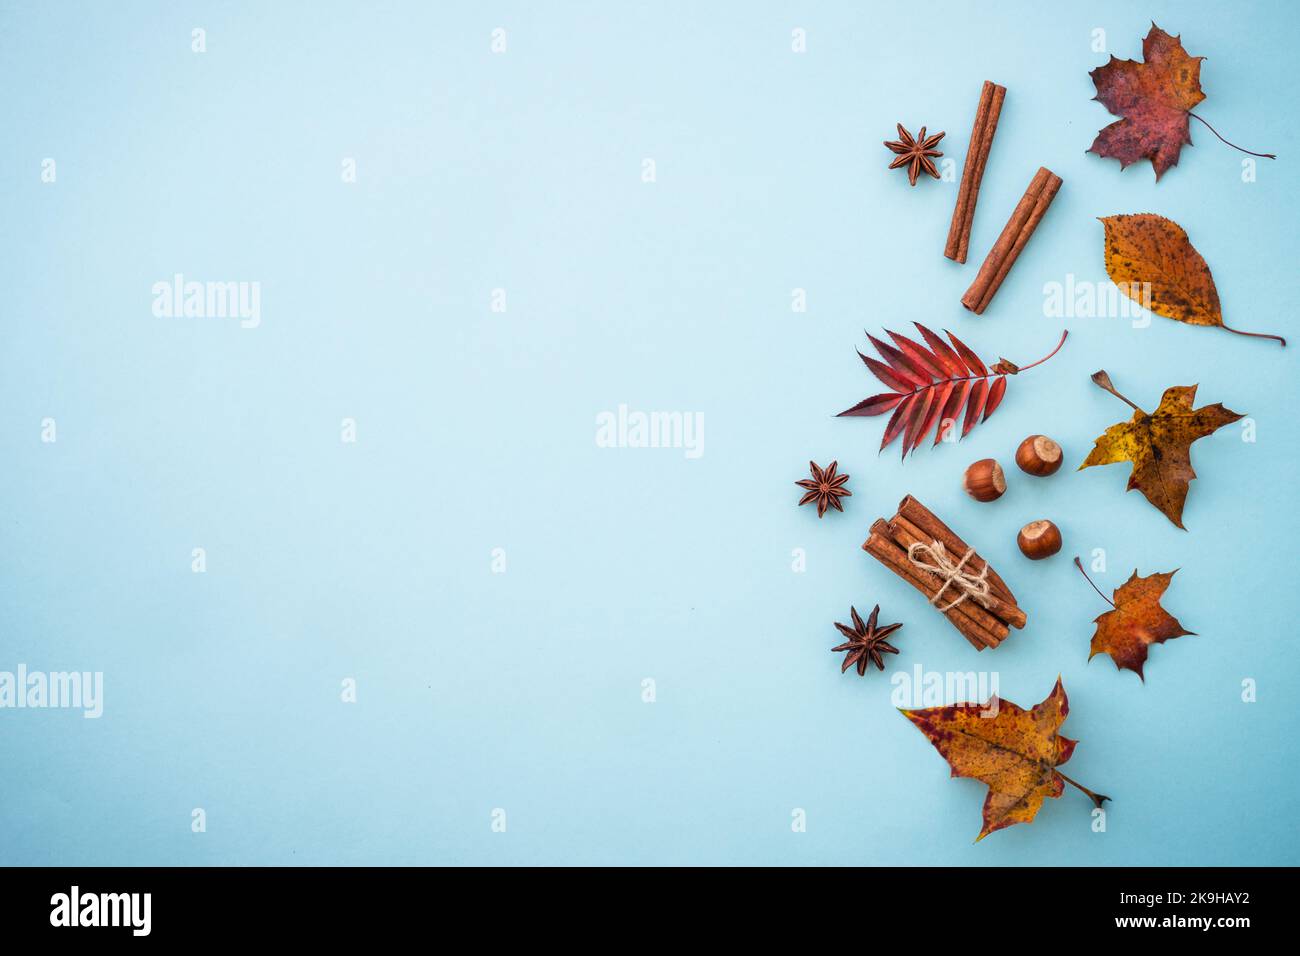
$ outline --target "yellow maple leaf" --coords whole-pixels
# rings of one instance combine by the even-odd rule
[[[1191,443],[1244,416],[1225,408],[1221,403],[1193,408],[1197,386],[1173,386],[1166,390],[1155,413],[1149,414],[1116,391],[1104,370],[1092,375],[1093,381],[1136,409],[1131,420],[1111,426],[1095,442],[1095,447],[1079,468],[1130,461],[1133,465],[1127,490],[1137,489],[1177,527],[1183,528],[1182,513],[1190,481],[1196,477],[1190,461]]]

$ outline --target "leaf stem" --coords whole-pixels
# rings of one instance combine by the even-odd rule
[[[1208,128],[1220,141],[1233,148],[1246,154],[1263,158],[1275,159],[1277,158],[1275,154],[1253,152],[1238,146],[1225,139],[1206,121],[1196,114],[1187,110],[1189,116],[1196,119]]]
[[[1064,780],[1084,793],[1091,799],[1096,807],[1101,808],[1103,803],[1111,798],[1105,795],[1097,794],[1078,783],[1057,769],[1056,771]]]
[[[1103,369],[1092,374],[1091,379],[1096,385],[1120,399],[1140,413],[1146,415],[1145,411],[1115,389],[1107,373]]]
[[[1226,330],[1235,334],[1252,337],[1258,337],[1277,340],[1284,348],[1286,345],[1286,339],[1280,336],[1262,333],[1258,333],[1246,332],[1234,329],[1225,325],[1220,326]]]
[[[1116,607],[1113,601],[1105,596],[1086,573],[1078,556],[1074,557],[1074,563],[1081,573],[1096,592],[1114,608]]]
[[[1068,336],[1068,330],[1063,330],[1061,338],[1056,347],[1046,356],[1028,365],[1022,367],[1018,370],[1022,372],[1028,369],[1044,363],[1055,355],[1062,347]]]

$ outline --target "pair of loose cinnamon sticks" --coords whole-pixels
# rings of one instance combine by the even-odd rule
[[[974,281],[961,300],[965,307],[978,315],[984,312],[1047,210],[1060,187],[1062,180],[1045,167],[1040,167],[993,247],[986,257]],[[980,187],[1003,104],[1006,88],[986,80],[983,86],[965,161],[961,183],[944,252],[945,256],[960,263],[966,263],[972,224]]]
[[[879,519],[873,523],[863,548],[888,568],[920,591],[938,607],[946,607],[960,596],[940,576],[914,564],[907,554],[912,544],[931,545],[933,541],[941,544],[954,561],[959,561],[971,550],[967,544],[920,502],[909,495],[900,503],[898,512],[891,520]],[[1028,619],[1004,581],[978,554],[972,553],[962,568],[977,575],[986,570],[989,593],[985,605],[973,599],[963,600],[943,612],[948,619],[977,650],[998,646],[1010,633],[1010,627],[1023,628]]]

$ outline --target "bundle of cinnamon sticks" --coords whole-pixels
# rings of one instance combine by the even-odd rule
[[[1028,619],[1003,579],[956,534],[921,503],[909,495],[899,505],[898,513],[891,520],[877,519],[872,525],[864,549],[892,571],[922,592],[948,619],[977,650],[997,646],[1009,635],[1010,627],[1022,629]],[[921,566],[908,555],[914,544],[931,548],[939,544],[954,563],[961,563],[962,571],[981,577],[988,585],[987,594],[963,599],[961,591],[953,588],[953,582]]]

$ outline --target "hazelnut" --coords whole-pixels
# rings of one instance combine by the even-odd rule
[[[1059,528],[1050,520],[1037,520],[1025,525],[1018,534],[1017,543],[1023,554],[1031,560],[1039,560],[1052,556],[1061,550],[1062,540]]]
[[[992,501],[1002,496],[1006,489],[1005,475],[997,461],[991,458],[986,458],[975,462],[966,469],[963,480],[963,489],[974,499],[984,502]]]
[[[1016,452],[1015,459],[1018,466],[1028,474],[1036,476],[1048,476],[1055,473],[1061,466],[1063,457],[1060,446],[1054,440],[1042,435],[1031,435],[1022,442]]]

